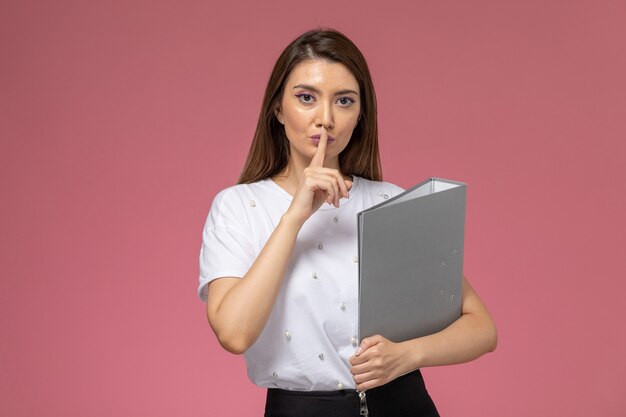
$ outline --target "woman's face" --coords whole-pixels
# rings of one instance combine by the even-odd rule
[[[291,150],[290,163],[300,170],[308,166],[317,148],[321,126],[326,127],[329,136],[326,149],[324,166],[339,169],[338,155],[346,147],[357,124],[361,108],[359,87],[356,78],[343,64],[317,59],[300,62],[287,77],[280,105],[275,112],[277,118],[284,126]]]

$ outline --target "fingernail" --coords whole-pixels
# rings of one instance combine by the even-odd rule
[[[360,355],[360,354],[362,351],[361,347],[358,347],[358,348],[355,353],[356,356]]]

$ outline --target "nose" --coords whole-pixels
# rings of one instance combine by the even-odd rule
[[[318,111],[316,117],[316,127],[320,128],[323,126],[327,129],[331,129],[334,125],[334,121],[333,108],[332,103],[323,103],[318,106]]]

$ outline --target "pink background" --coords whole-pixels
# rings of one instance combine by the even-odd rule
[[[625,293],[626,69],[626,1],[503,1],[311,2],[109,1],[3,1],[0,6],[0,276],[0,416],[261,416],[265,392],[248,382],[242,358],[223,352],[211,332],[196,291],[201,230],[213,195],[236,180],[246,155],[271,67],[283,47],[304,30],[321,25],[335,27],[354,39],[369,60],[378,94],[384,178],[406,187],[433,175],[469,183],[466,243],[466,272],[490,309],[500,329],[498,351],[470,364],[425,370],[429,389],[444,416],[623,416],[626,339],[622,317]]]

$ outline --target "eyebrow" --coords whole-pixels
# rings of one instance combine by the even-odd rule
[[[304,84],[298,84],[293,87],[293,89],[301,88],[305,89],[310,90],[319,94],[322,92],[317,88],[313,86]],[[352,94],[359,95],[356,91],[349,89],[343,89],[345,90],[340,90],[334,93],[334,95]]]

